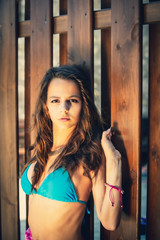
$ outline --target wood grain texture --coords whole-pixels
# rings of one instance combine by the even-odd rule
[[[18,209],[18,168],[17,163],[18,161],[17,139],[17,71],[17,50],[16,27],[16,1],[12,0],[8,1],[2,0],[0,2],[0,68],[1,66],[0,75],[0,183],[0,195],[1,227],[1,239],[10,240],[19,239],[19,232]]]
[[[146,24],[160,22],[160,13],[159,15],[160,9],[160,3],[156,2],[154,3],[144,4],[143,13],[143,23]],[[95,11],[93,12],[93,16],[94,22],[93,20],[94,25],[94,29],[102,29],[107,28],[111,26],[111,9],[103,9],[105,10],[101,10]],[[66,33],[67,31],[68,19],[68,15],[61,15],[63,16],[54,17],[53,20],[53,27],[52,29],[53,33],[57,34],[58,33]],[[30,20],[25,21],[21,22],[18,25],[18,33],[19,37],[29,37],[30,35],[30,30],[31,24]]]
[[[33,0],[35,1],[31,1],[31,16],[32,22],[31,20],[30,49],[30,65],[31,63],[30,80],[30,119],[32,119],[32,114],[34,113],[36,101],[38,96],[39,89],[40,83],[43,77],[46,72],[52,65],[52,47],[52,12],[52,1],[50,0],[42,1],[44,0]]]
[[[60,34],[65,33],[67,32],[68,22],[68,15],[61,15],[63,16],[54,17],[53,20],[53,32],[54,34],[58,34],[58,33]]]
[[[82,0],[80,1],[68,0],[68,54],[67,59],[68,57],[68,63],[77,63],[88,66],[92,71],[93,67],[93,27],[92,10],[93,12],[92,5],[92,1],[90,0]]]
[[[18,23],[20,24],[17,26],[19,26],[18,31],[19,38],[20,37],[30,37],[30,36],[31,21],[30,20],[26,20]]]
[[[160,22],[160,2],[156,2],[156,1],[153,3],[149,3],[144,5],[144,9],[143,12],[144,18],[143,20],[145,24],[149,23],[153,23]]]
[[[68,47],[67,55],[67,59],[69,64],[80,64],[88,67],[89,68],[92,81],[92,86],[91,87],[93,92],[93,85],[94,87],[93,78],[93,13],[92,15],[93,11],[92,1],[90,0],[82,0],[78,1],[72,0],[68,0],[68,32],[67,49]],[[84,239],[88,239],[93,240],[94,238],[94,229],[93,225],[94,217],[94,211],[93,199],[91,195],[90,202],[90,208],[89,206],[91,212],[90,217],[90,222],[86,223],[87,230],[86,234],[89,234],[89,236],[85,236],[86,238]]]
[[[111,9],[107,9],[103,10],[99,10],[94,12],[94,29],[102,29],[106,28],[111,27]]]
[[[112,3],[112,15],[111,48],[111,123],[115,132],[113,140],[117,149],[121,152],[122,158],[123,188],[125,192],[123,200],[124,204],[124,211],[123,211],[120,225],[116,231],[110,234],[110,239],[128,239],[132,240],[139,239],[140,204],[140,169],[141,125],[141,30],[140,7],[140,0],[114,0]]]
[[[150,25],[149,30],[149,57],[150,55],[149,64],[150,73],[149,84],[149,97],[150,95],[149,103],[149,153],[148,176],[148,203],[147,212],[148,212],[147,216],[148,220],[147,239],[158,240],[160,236],[160,205],[159,206],[160,198],[159,184],[160,180],[160,146],[159,142],[160,136],[160,24],[153,24],[155,25]]]

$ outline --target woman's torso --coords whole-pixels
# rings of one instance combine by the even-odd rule
[[[51,163],[46,165],[45,170],[40,179],[37,185],[37,187],[39,194],[33,194],[29,195],[29,209],[28,220],[32,235],[34,240],[46,240],[46,236],[48,240],[55,240],[68,239],[81,240],[81,226],[85,212],[86,208],[86,204],[79,202],[81,200],[87,202],[91,189],[91,182],[89,178],[83,175],[83,171],[84,171],[82,167],[77,168],[71,176],[69,175],[71,187],[75,191],[75,195],[73,201],[61,199],[61,189],[59,189],[59,195],[58,199],[49,199],[48,197],[41,195],[42,188],[46,189],[45,182],[47,180],[47,176],[52,182],[52,171],[50,172],[48,171]],[[29,168],[27,174],[28,179],[31,183],[32,174],[33,176],[34,162]],[[63,184],[63,178],[62,183],[60,186],[57,182],[57,187],[62,189],[66,187],[65,180]],[[61,181],[60,177],[57,181]],[[54,185],[56,184],[53,178]]]

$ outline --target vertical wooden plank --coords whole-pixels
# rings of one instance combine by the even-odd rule
[[[123,187],[125,191],[124,198],[124,211],[123,211],[120,225],[115,232],[110,233],[110,239],[127,239],[132,240],[139,239],[140,206],[140,150],[141,114],[141,31],[140,8],[140,0],[115,0],[112,1],[111,48],[111,122],[115,130],[115,145],[122,155],[123,181]],[[131,176],[131,182],[129,181]]]
[[[149,154],[148,177],[148,187],[147,220],[148,218],[147,225],[147,239],[158,240],[160,236],[160,214],[159,216],[160,208],[160,204],[159,206],[160,198],[159,184],[160,180],[160,146],[159,142],[160,136],[160,24],[156,23],[158,24],[150,25],[149,30],[149,57],[150,55],[149,62],[150,71],[149,90],[149,97],[150,95],[149,104]]]
[[[17,21],[16,0],[5,1],[7,0],[1,0],[0,3],[0,64],[1,68],[0,73],[0,183],[0,199],[1,207],[0,205],[1,217],[1,239],[10,240],[19,239],[18,199],[18,171],[17,160],[18,156],[17,143],[18,134],[17,127],[17,72],[17,46],[16,19]]]
[[[109,28],[101,30],[101,114],[105,122],[106,128],[107,130],[111,125],[111,28]],[[110,235],[110,231],[107,231],[101,224],[101,229],[100,236],[101,240],[105,240],[109,239]],[[101,9],[104,9],[111,8],[111,0],[101,0]]]
[[[79,0],[81,1],[68,0],[68,54],[67,59],[68,57],[68,63],[75,63],[83,65],[86,65],[90,70],[91,76],[93,76],[93,18],[92,13],[93,9],[93,5],[91,0]]]
[[[68,39],[67,43],[68,47],[68,55],[67,57],[68,63],[73,64],[79,64],[87,66],[90,70],[90,73],[92,81],[92,91],[94,86],[93,81],[93,5],[92,0],[81,0],[77,1],[73,0],[68,0]],[[88,235],[84,236],[88,239],[93,240],[94,238],[94,223],[93,225],[94,219],[94,211],[93,199],[91,195],[90,202],[90,207],[89,207],[91,211],[90,219],[90,223],[87,223],[86,224],[88,229]]]
[[[52,26],[51,28],[52,22],[52,1],[50,0],[35,0],[30,2],[31,10],[31,21],[30,54],[31,71],[30,80],[30,117],[34,113],[36,100],[37,99],[37,95],[39,91],[39,85],[45,72],[52,66]]]
[[[65,65],[67,62],[67,33],[62,33],[64,34],[60,34],[60,65]],[[68,14],[67,13],[67,0],[60,0],[60,15]]]

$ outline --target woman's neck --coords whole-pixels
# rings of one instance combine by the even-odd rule
[[[62,147],[62,148],[67,144],[69,139],[71,136],[74,129],[68,128],[70,129],[61,129],[53,128],[53,145],[51,149],[53,151],[57,149]]]

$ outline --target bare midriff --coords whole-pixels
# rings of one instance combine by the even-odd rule
[[[46,198],[37,194],[29,195],[29,211],[28,220],[30,229],[32,234],[33,240],[71,240],[81,240],[81,226],[85,212],[86,206],[85,204],[77,202],[63,202]]]

